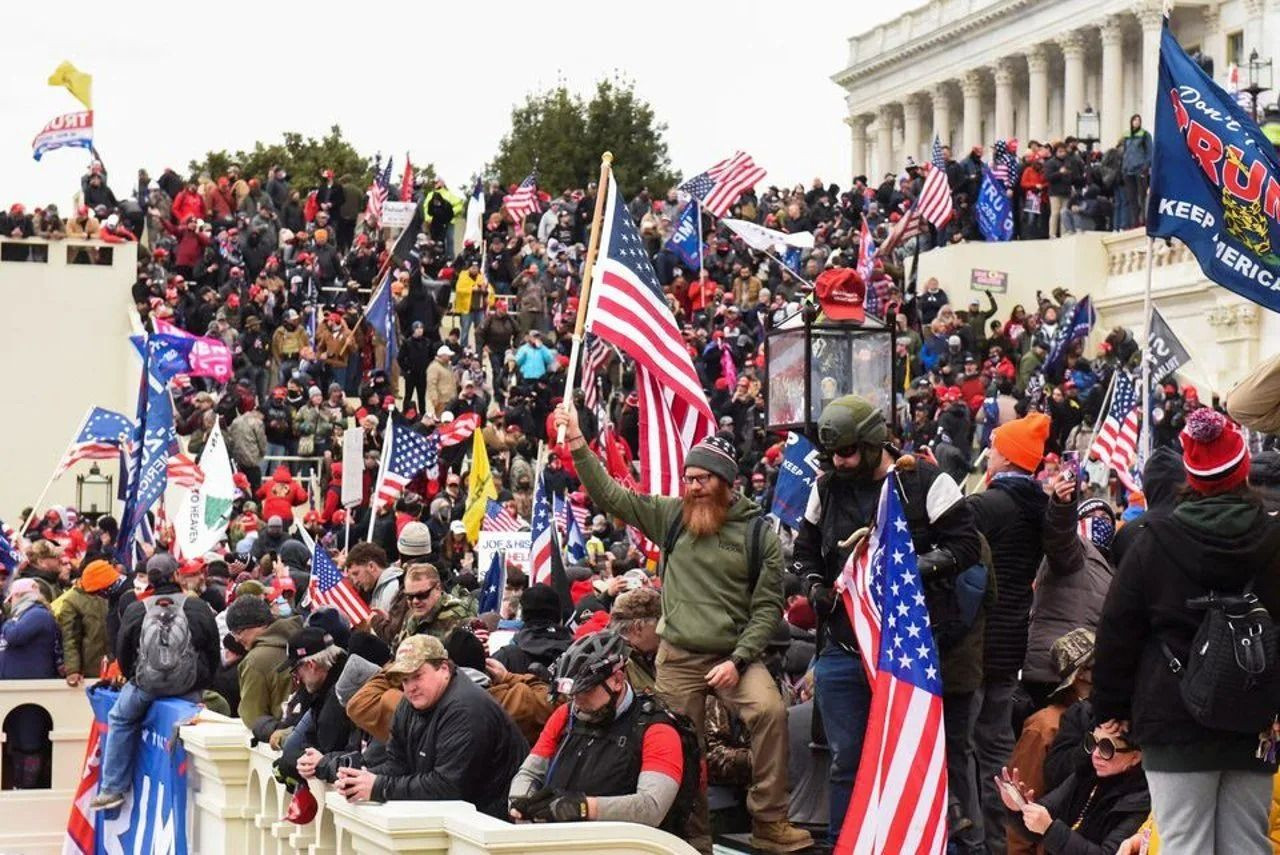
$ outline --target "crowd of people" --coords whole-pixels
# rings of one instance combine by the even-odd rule
[[[773,187],[743,194],[733,214],[783,231],[812,231],[815,243],[793,270],[705,216],[702,268],[693,272],[666,242],[682,204],[678,192],[639,190],[628,203],[719,427],[685,455],[681,497],[646,496],[617,482],[635,473],[641,423],[633,366],[610,350],[599,362],[595,388],[561,395],[597,187],[541,195],[541,210],[513,223],[496,182],[488,186],[481,244],[456,238],[464,204],[441,182],[415,189],[424,224],[403,264],[390,255],[391,238],[364,214],[362,191],[330,174],[296,180],[278,168],[265,175],[140,176],[134,196],[117,201],[98,162],[86,174],[78,217],[141,242],[133,302],[148,329],[160,320],[225,343],[235,359],[226,385],[196,377],[175,390],[178,432],[193,457],[220,424],[236,469],[237,493],[225,541],[206,556],[175,558],[164,520],[132,570],[114,561],[117,521],[61,508],[28,510],[23,561],[6,583],[0,679],[58,678],[120,687],[104,746],[98,809],[118,808],[129,789],[140,717],[157,697],[185,697],[241,719],[258,740],[279,750],[278,775],[296,792],[291,819],[308,821],[305,780],[323,779],[351,800],[462,799],[511,822],[625,820],[665,828],[708,852],[714,832],[746,832],[759,851],[796,852],[840,833],[858,771],[871,691],[837,581],[890,471],[897,470],[942,669],[949,788],[948,833],[957,851],[1135,852],[1153,823],[1165,852],[1268,852],[1267,819],[1276,755],[1254,733],[1207,724],[1175,699],[1201,618],[1185,601],[1205,593],[1242,594],[1275,609],[1273,504],[1280,463],[1192,387],[1161,377],[1140,491],[1132,474],[1085,462],[1115,375],[1137,372],[1142,350],[1130,330],[1112,329],[1097,347],[1059,335],[1079,296],[1057,286],[1031,306],[953,301],[934,280],[913,284],[899,247],[872,265],[866,306],[896,329],[892,407],[850,394],[829,402],[812,432],[824,464],[797,529],[766,524],[785,440],[766,429],[764,335],[805,303],[823,270],[855,266],[862,221],[882,236],[913,191],[911,170],[895,188]],[[426,436],[472,417],[489,451],[501,512],[528,527],[540,460],[545,487],[585,519],[585,558],[566,557],[564,586],[536,583],[514,563],[496,593],[463,521],[471,481],[465,444],[441,447],[438,476],[416,475],[396,502],[372,513],[371,497],[390,423]],[[5,742],[5,780],[20,788],[48,785],[47,725],[37,716],[13,721]],[[371,616],[353,625],[343,612],[312,600],[310,541],[331,553]],[[1232,415],[1260,433],[1280,432],[1280,390],[1271,364],[1226,403]],[[362,312],[386,269],[399,331],[389,343]],[[1043,161],[1033,149],[1020,171],[1075,169],[1071,144]],[[342,506],[343,467],[361,469],[363,500]],[[34,234],[36,220],[14,206],[0,232]],[[363,431],[364,458],[343,460],[344,431]],[[1125,143],[1119,173],[1127,178],[1143,143]],[[1044,207],[1054,225],[1071,221],[1066,203]],[[967,171],[952,180],[961,211]]]

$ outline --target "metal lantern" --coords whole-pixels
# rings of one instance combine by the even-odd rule
[[[114,498],[113,477],[109,475],[103,475],[98,464],[94,462],[87,474],[76,476],[76,507],[80,515],[94,521],[99,517],[110,514]]]
[[[1084,111],[1076,113],[1076,137],[1086,145],[1086,150],[1091,150],[1093,144],[1099,141],[1101,132],[1100,121],[1100,115],[1090,106],[1086,105]]]
[[[1251,98],[1251,108],[1252,118],[1257,119],[1257,112],[1258,94],[1271,90],[1273,81],[1271,59],[1260,60],[1256,48],[1250,52],[1247,68],[1248,84],[1240,90],[1248,93]]]
[[[857,394],[881,407],[889,424],[895,424],[896,393],[893,380],[894,332],[892,327],[869,315],[862,324],[820,319],[818,306],[807,302],[799,311],[781,321],[766,337],[766,411],[768,431],[793,431],[810,433],[826,404],[846,394]]]

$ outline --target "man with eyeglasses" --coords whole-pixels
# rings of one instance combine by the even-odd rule
[[[813,487],[795,544],[794,571],[802,580],[818,619],[818,656],[814,669],[817,705],[832,754],[829,776],[830,829],[832,843],[838,838],[852,794],[870,707],[871,691],[843,599],[836,593],[835,584],[855,544],[854,533],[873,525],[882,485],[896,461],[882,410],[860,396],[846,394],[827,405],[818,421],[818,441],[829,462]],[[958,626],[945,614],[957,574],[977,562],[981,548],[972,513],[954,480],[929,461],[913,459],[912,465],[899,465],[903,502],[926,591],[926,603],[941,658],[950,797],[949,826],[952,833],[970,828],[971,846],[981,845],[981,835],[972,833],[972,821],[980,816],[975,789],[967,771],[970,698],[981,683],[982,635],[979,624],[969,628]]]
[[[793,852],[813,845],[810,834],[788,823],[787,765],[788,761],[787,712],[776,685],[760,658],[780,619],[783,601],[781,543],[772,528],[759,522],[763,509],[731,489],[740,472],[733,442],[721,436],[711,436],[690,449],[684,460],[682,498],[636,494],[617,484],[585,444],[575,407],[562,404],[556,409],[556,427],[564,428],[578,476],[594,503],[604,512],[639,528],[651,541],[664,545],[662,603],[656,666],[656,690],[669,707],[688,716],[705,744],[706,697],[711,692],[744,723],[751,736],[753,779],[746,802],[752,817],[751,847],[765,852]],[[711,849],[705,793],[699,794],[690,823],[689,843],[704,852]]]

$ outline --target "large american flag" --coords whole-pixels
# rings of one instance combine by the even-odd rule
[[[380,224],[383,204],[387,201],[391,179],[392,163],[392,158],[388,157],[385,167],[379,170],[376,164],[374,178],[368,192],[366,212],[366,219],[375,224]]]
[[[1088,451],[1089,458],[1101,460],[1116,471],[1117,476],[1128,490],[1139,489],[1130,472],[1130,468],[1136,456],[1140,432],[1141,411],[1137,385],[1129,374],[1123,371],[1116,371],[1110,407]]]
[[[599,379],[607,363],[611,350],[609,344],[599,337],[593,337],[587,345],[581,373],[581,385],[584,395],[584,404],[588,410],[593,412],[597,410],[601,404],[600,397]]]
[[[918,201],[917,208],[921,217],[940,229],[950,220],[953,214],[952,197],[946,173],[946,163],[939,137],[935,135],[932,147],[931,159]]]
[[[925,229],[923,220],[917,207],[912,206],[905,211],[876,251],[876,255],[882,257],[888,257],[896,247],[908,240],[922,234]]]
[[[339,569],[332,559],[326,547],[316,543],[312,561],[310,598],[314,608],[332,607],[338,610],[354,626],[364,623],[371,617],[371,611],[352,583]]]
[[[942,853],[946,847],[947,782],[941,672],[910,532],[898,492],[896,473],[890,472],[883,485],[873,533],[865,551],[855,552],[843,570],[840,587],[872,686],[872,700],[853,794],[835,852],[862,855],[889,853]]]
[[[432,445],[427,439],[404,424],[392,419],[386,428],[390,436],[386,438],[379,476],[374,493],[372,513],[376,514],[380,508],[395,502],[412,479],[431,465]]]
[[[167,464],[167,475],[169,483],[190,490],[200,486],[205,481],[205,474],[193,458],[183,453],[177,453],[169,457]]]
[[[1017,156],[1015,152],[1019,141],[1015,138],[1007,141],[1003,139],[996,140],[993,147],[992,172],[1004,185],[1008,189],[1017,178]]]
[[[702,208],[717,217],[725,216],[742,195],[765,177],[767,171],[755,164],[750,155],[738,150],[731,158],[719,162],[704,172],[694,176],[678,188],[699,199]]]
[[[456,445],[470,438],[479,424],[479,415],[473,412],[463,414],[452,421],[441,426],[426,438],[427,447],[426,451],[427,459],[425,470],[429,478],[437,478],[439,474],[438,462],[440,449]]]
[[[552,552],[555,547],[554,534],[554,522],[551,504],[546,487],[544,474],[540,472],[537,481],[534,498],[531,523],[531,542],[529,562],[529,576],[532,584],[551,583]]]
[[[123,452],[127,457],[132,452],[132,439],[135,429],[134,422],[122,414],[99,407],[92,407],[86,416],[84,424],[66,451],[55,472],[55,478],[63,474],[74,464],[83,460],[100,460],[115,459]]]
[[[518,517],[509,510],[504,503],[491,499],[487,502],[486,511],[481,527],[481,531],[518,532],[521,528],[521,522]]]
[[[535,172],[526,177],[516,189],[503,197],[503,206],[509,214],[517,227],[521,227],[528,216],[539,210]]]
[[[598,260],[594,270],[587,319],[587,329],[635,361],[637,390],[639,394],[641,486],[648,494],[678,495],[685,450],[715,430],[715,421],[700,382],[639,235],[624,204],[619,203],[616,182],[609,181]]]

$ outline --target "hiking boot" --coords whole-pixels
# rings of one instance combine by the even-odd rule
[[[785,820],[767,821],[753,820],[749,846],[765,852],[778,853],[789,853],[808,848],[813,845],[813,840],[809,832],[795,826]]]
[[[125,800],[125,794],[101,792],[90,801],[89,808],[94,811],[115,809],[121,806]]]

